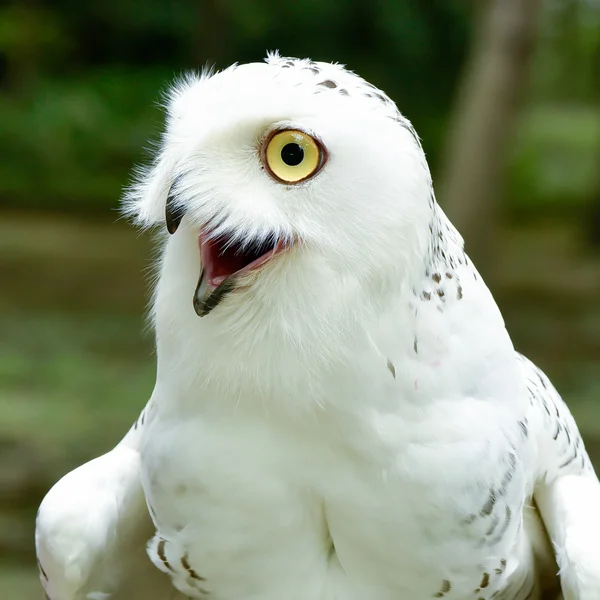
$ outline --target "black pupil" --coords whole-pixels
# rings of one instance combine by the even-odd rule
[[[295,143],[288,143],[282,148],[281,153],[281,157],[284,163],[289,166],[296,166],[300,164],[303,160],[304,156],[304,150],[299,144]]]

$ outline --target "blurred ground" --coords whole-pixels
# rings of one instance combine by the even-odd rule
[[[0,598],[41,599],[33,553],[33,525],[36,509],[45,491],[68,470],[110,448],[123,435],[151,392],[154,379],[153,338],[145,327],[144,308],[149,282],[151,240],[120,220],[93,221],[55,215],[11,213],[3,215],[0,225],[0,280],[13,283],[0,299],[4,319],[0,323],[0,464]],[[517,348],[539,362],[565,396],[577,418],[595,462],[600,466],[600,315],[597,300],[600,296],[600,256],[585,255],[569,225],[551,223],[504,230],[501,237],[504,250],[494,288]]]
[[[154,374],[151,334],[144,334],[145,271],[150,257],[148,240],[123,223],[88,221],[53,216],[28,214],[24,216],[5,214],[0,222],[0,279],[12,283],[1,295],[0,348],[0,507],[0,598],[40,599],[40,587],[36,595],[26,590],[37,589],[31,582],[37,579],[33,551],[33,520],[42,495],[62,473],[110,448],[125,431],[151,392]]]

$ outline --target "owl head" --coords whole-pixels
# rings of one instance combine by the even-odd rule
[[[126,194],[125,210],[143,226],[159,226],[165,233],[165,247],[156,302],[169,311],[206,321],[247,320],[278,315],[285,321],[300,310],[308,321],[330,323],[344,313],[347,317],[379,303],[406,283],[427,252],[434,201],[429,170],[418,138],[409,121],[401,115],[393,101],[383,92],[340,65],[269,55],[264,63],[234,65],[221,72],[186,76],[176,83],[168,95],[165,133],[153,165],[138,173],[137,181]]]

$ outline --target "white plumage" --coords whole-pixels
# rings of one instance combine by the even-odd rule
[[[156,387],[138,422],[114,450],[67,475],[46,495],[38,514],[36,540],[42,580],[50,600],[164,600],[187,597],[220,600],[492,600],[554,599],[558,594],[558,568],[565,600],[600,599],[600,487],[570,413],[546,377],[514,350],[493,297],[463,250],[463,241],[435,202],[427,162],[413,128],[387,96],[341,66],[270,55],[265,64],[249,64],[180,81],[170,96],[166,133],[156,161],[127,196],[126,209],[144,226],[168,224],[152,312],[156,332],[158,361]]]

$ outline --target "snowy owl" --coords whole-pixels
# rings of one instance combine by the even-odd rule
[[[463,241],[435,201],[428,165],[415,130],[386,94],[340,65],[271,55],[265,61],[184,78],[175,85],[168,100],[166,131],[155,161],[126,195],[125,208],[142,226],[162,228],[162,253],[151,315],[156,332],[157,370],[155,389],[140,417],[117,448],[66,475],[49,492],[38,511],[36,540],[41,578],[49,600],[164,600],[185,598],[223,600],[555,600],[561,592],[566,600],[600,599],[600,487],[573,418],[545,375],[514,349],[494,299],[463,249]]]

